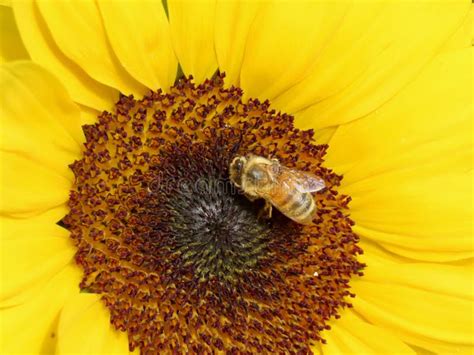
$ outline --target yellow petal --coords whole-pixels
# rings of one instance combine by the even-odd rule
[[[214,47],[214,29],[215,7],[215,0],[192,1],[170,0],[168,3],[171,37],[174,49],[183,71],[187,75],[192,75],[197,83],[201,83],[204,79],[212,77],[217,68],[217,62]]]
[[[423,170],[436,168],[440,171],[452,170],[465,171],[466,164],[470,164],[470,157],[472,106],[472,93],[471,86],[474,75],[471,69],[473,48],[439,54],[419,77],[380,109],[357,121],[340,126],[331,140],[327,158],[329,164],[345,175],[344,183],[348,185],[354,181],[399,167],[416,167],[421,164]]]
[[[89,77],[83,70],[64,55],[60,50],[52,38],[46,25],[41,17],[36,4],[31,0],[23,1],[15,1],[13,4],[14,13],[18,28],[26,48],[33,61],[37,62],[59,77],[73,99],[77,102],[100,110],[109,109],[116,100],[118,96],[118,92],[111,88],[101,84]]]
[[[350,11],[346,15],[337,31],[324,48],[306,78],[273,101],[276,107],[291,113],[298,112],[296,120],[312,122],[315,129],[336,125],[362,117],[374,111],[399,92],[408,83],[419,74],[424,65],[430,61],[440,48],[462,23],[470,7],[468,1],[437,2],[417,2],[378,1],[374,2],[355,2]],[[288,57],[293,54],[285,54],[285,48],[281,48],[282,53]]]
[[[0,5],[0,31],[1,35],[0,48],[0,63],[9,61],[25,59],[29,59],[29,56],[23,44],[19,34],[11,7]]]
[[[79,292],[78,284],[81,276],[81,270],[75,265],[69,264],[62,271],[52,278],[44,285],[29,299],[23,304],[17,306],[0,309],[0,315],[2,322],[0,340],[0,352],[4,354],[7,353],[33,353],[50,354],[54,353],[55,345],[57,337],[56,329],[60,311],[66,301]]]
[[[396,330],[396,335],[405,341],[416,349],[418,354],[424,354],[428,355],[439,354],[450,354],[448,355],[457,354],[461,355],[468,354],[474,354],[474,346],[470,345],[465,345],[457,343],[451,343],[442,341],[434,340],[434,339],[421,336],[418,334],[414,335],[410,333],[404,331],[400,331]],[[422,352],[418,351],[420,350],[415,347],[421,348]]]
[[[365,253],[359,257],[360,261],[366,263],[363,280],[393,284],[410,287],[435,293],[462,298],[469,300],[473,298],[472,291],[472,278],[474,270],[473,265],[465,266],[458,266],[446,264],[432,263],[423,263],[400,259],[399,260],[393,259],[391,255],[382,249],[366,243],[360,243]]]
[[[331,329],[323,332],[323,338],[327,339],[327,344],[322,346],[322,352],[324,355],[329,354],[339,354],[343,353],[360,354],[415,354],[415,351],[397,337],[384,330],[365,321],[358,317],[353,311],[346,309],[341,313],[341,318],[330,322]]]
[[[325,45],[336,32],[344,19],[344,15],[348,8],[349,2],[345,1],[300,2],[296,5],[292,2],[277,2],[269,2],[257,15],[254,20],[246,43],[241,72],[241,86],[248,97],[257,97],[261,99],[272,99],[279,94],[293,86],[303,79],[313,67],[315,61],[324,49]],[[236,34],[246,35],[243,31]],[[228,41],[233,41],[233,37],[229,37]]]
[[[169,31],[169,25],[161,1],[140,0],[127,2],[109,1],[99,1],[98,3],[104,22],[105,28],[113,50],[124,67],[133,77],[148,87],[155,90],[159,88],[168,89],[174,82],[177,70],[177,60],[172,48]]]
[[[9,299],[46,281],[63,269],[66,265],[70,263],[76,250],[72,242],[68,237],[69,233],[63,228],[56,226],[55,234],[50,235],[46,235],[41,231],[28,237],[7,239],[1,238],[0,245],[3,254],[2,261],[2,287],[0,291],[0,301],[2,305]]]
[[[361,237],[360,245],[362,249],[371,248],[371,250],[384,250],[383,257],[386,258],[390,257],[392,261],[399,262],[424,262],[445,263],[451,265],[463,266],[470,265],[468,261],[474,257],[474,248],[466,251],[451,251],[443,250],[443,247],[439,247],[434,250],[433,245],[437,245],[436,239],[423,241],[413,248],[410,245],[412,241],[416,241],[417,237],[403,236],[396,234],[376,231],[356,225],[352,229]],[[394,242],[399,245],[390,244]]]
[[[129,354],[127,334],[125,332],[121,332],[114,329],[110,322],[110,315],[108,310],[102,302],[99,295],[94,294],[80,293],[69,299],[61,313],[58,328],[58,339],[57,343],[56,354],[84,353],[103,354]]]
[[[443,294],[395,284],[357,280],[352,283],[353,292],[357,295],[352,301],[355,308],[366,319],[376,325],[390,330],[393,334],[397,334],[399,330],[435,340],[468,346],[473,346],[472,330],[472,299],[468,300]]]
[[[474,6],[472,5],[471,4],[470,15],[468,21],[470,21],[471,25],[471,33],[470,31],[471,37],[471,45],[474,45]]]
[[[332,137],[335,133],[337,131],[337,127],[330,127],[322,129],[316,130],[315,129],[314,135],[314,139],[317,145],[318,144],[328,144],[331,140]],[[312,127],[308,126],[302,126],[300,123],[296,126],[301,129],[309,129]]]
[[[406,246],[401,247],[394,245],[383,243],[381,243],[385,249],[393,253],[403,256],[407,258],[413,259],[421,261],[434,262],[455,262],[464,260],[474,258],[474,250],[459,252],[438,251],[422,250],[413,250]]]
[[[98,117],[101,113],[100,111],[87,107],[88,106],[79,105],[79,106],[81,113],[81,126],[87,124],[94,124],[98,122]]]
[[[470,11],[466,15],[462,23],[457,30],[442,47],[440,50],[444,52],[466,48],[472,46],[472,27],[474,23],[474,6],[471,5]]]
[[[45,235],[55,235],[57,232],[57,222],[61,220],[69,211],[65,204],[26,218],[14,218],[2,215],[0,215],[0,224],[2,233],[0,237],[3,239],[28,238],[35,235],[40,231]]]
[[[369,354],[371,353],[370,348],[359,339],[337,325],[332,326],[331,330],[324,333],[324,337],[328,345],[322,345],[322,354],[326,355],[327,354]]]
[[[23,239],[28,240],[35,237],[43,238],[45,236],[53,236],[68,239],[68,235],[64,234],[63,230],[58,228],[57,222],[67,214],[68,210],[64,204],[62,206],[52,209],[40,214],[25,218],[13,218],[5,216],[0,216],[1,240],[7,243],[11,240]],[[7,299],[2,299],[0,303],[0,308],[13,306],[25,303],[29,298],[34,297],[36,292],[42,288],[43,284],[42,282],[31,283],[27,288],[20,289],[21,292],[11,293]],[[7,289],[2,287],[2,292]],[[27,275],[23,275],[25,278]]]
[[[23,157],[13,153],[0,152],[0,160],[2,163],[0,169],[0,213],[12,216],[38,213],[64,204],[68,199],[69,193],[72,183],[67,179],[51,170]]]
[[[226,85],[240,85],[240,73],[248,38],[253,24],[258,12],[265,3],[257,1],[236,1],[218,0],[216,6],[215,33],[215,50],[220,70],[226,73]]]
[[[409,250],[460,252],[469,252],[473,250],[472,235],[472,228],[473,212],[470,195],[466,193],[472,186],[472,173],[449,173],[437,176],[423,176],[417,177],[404,170],[400,170],[365,180],[349,186],[342,192],[350,194],[353,198],[351,205],[351,218],[357,223],[353,230],[360,235],[375,241],[400,247],[406,246]]]
[[[91,0],[76,2],[61,1],[55,2],[41,0],[37,2],[40,12],[48,27],[54,39],[61,51],[94,79],[104,84],[120,90],[123,94],[132,94],[141,96],[146,92],[146,88],[133,79],[123,68],[116,58],[108,42],[103,24],[96,3]]]
[[[355,231],[363,236],[382,243],[414,251],[447,252],[451,255],[440,256],[439,262],[450,258],[454,252],[464,256],[473,251],[471,221],[473,217],[470,192],[472,181],[472,147],[472,109],[471,71],[472,49],[448,52],[437,57],[429,67],[412,83],[396,97],[378,111],[360,120],[340,126],[332,137],[326,163],[344,175],[342,191],[354,197],[351,205],[352,217],[356,222]]]
[[[80,157],[80,145],[84,139],[80,126],[80,112],[77,106],[72,102],[64,88],[55,77],[39,66],[31,62],[11,62],[3,65],[0,69],[0,83],[3,93],[0,99],[0,113],[3,125],[0,135],[0,148],[5,151],[14,152],[54,170],[58,173],[72,180],[72,175],[67,165]]]

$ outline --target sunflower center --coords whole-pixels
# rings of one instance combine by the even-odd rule
[[[85,291],[101,294],[111,313],[111,322],[116,328],[127,332],[131,349],[140,348],[142,353],[177,352],[215,353],[310,352],[312,341],[321,341],[320,332],[341,307],[349,307],[348,281],[364,266],[355,259],[361,250],[357,245],[358,238],[351,230],[352,223],[347,216],[348,197],[336,193],[341,177],[321,165],[327,146],[313,144],[313,132],[296,129],[290,116],[269,109],[269,103],[256,100],[243,101],[240,88],[223,88],[223,74],[197,86],[189,79],[182,79],[167,93],[153,92],[139,100],[122,95],[113,112],[103,112],[95,125],[84,126],[86,140],[83,158],[70,165],[76,177],[69,203],[70,212],[63,220],[77,247],[76,260],[85,272],[80,287]],[[295,223],[276,211],[270,221],[258,218],[263,201],[250,202],[229,181],[229,164],[235,156],[249,153],[278,159],[286,167],[309,171],[324,179],[327,189],[316,196],[317,214],[312,225],[305,226]]]
[[[171,227],[175,250],[179,252],[185,265],[193,265],[197,274],[204,279],[214,275],[223,278],[230,277],[235,273],[247,270],[256,263],[268,241],[269,227],[258,220],[253,206],[242,198],[234,198],[225,190],[231,188],[230,182],[221,185],[220,181],[211,179],[201,180],[200,188],[193,186],[172,200],[169,206],[173,220]]]
[[[223,280],[231,281],[234,275],[248,270],[267,254],[271,229],[270,224],[259,219],[256,206],[239,194],[225,173],[230,156],[217,147],[206,147],[196,142],[193,146],[171,155],[164,154],[158,173],[160,177],[153,186],[150,195],[145,203],[144,216],[159,221],[153,228],[152,240],[162,240],[156,237],[166,228],[167,238],[159,245],[160,250],[167,250],[172,254],[179,255],[180,269],[191,267],[196,278],[207,280],[214,277]],[[170,270],[170,276],[175,270]]]

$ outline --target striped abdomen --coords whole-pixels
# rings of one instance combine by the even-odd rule
[[[302,193],[295,189],[291,191],[286,191],[283,189],[270,196],[270,201],[274,207],[291,219],[302,224],[310,224],[314,217],[316,210],[316,205],[312,195],[309,193]]]

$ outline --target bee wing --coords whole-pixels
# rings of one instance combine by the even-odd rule
[[[317,192],[325,188],[325,184],[323,180],[315,175],[311,173],[299,170],[296,170],[280,166],[280,169],[282,169],[282,173],[287,173],[290,177],[295,186],[297,190],[303,193]]]

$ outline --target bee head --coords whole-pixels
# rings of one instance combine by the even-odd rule
[[[258,189],[269,184],[272,180],[270,175],[269,170],[270,165],[264,164],[254,164],[249,166],[245,173],[245,176],[248,186],[255,189]]]
[[[246,157],[242,156],[236,156],[232,161],[230,165],[229,170],[230,179],[237,187],[241,187],[242,183],[242,175],[244,168],[244,167],[247,162],[247,161]]]

